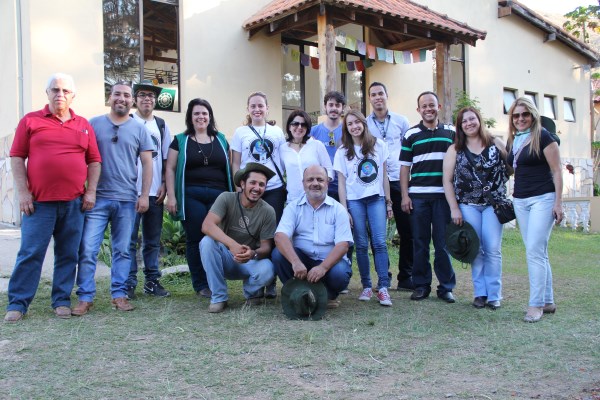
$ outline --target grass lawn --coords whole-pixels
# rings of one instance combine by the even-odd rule
[[[410,292],[391,292],[393,307],[383,308],[374,300],[367,303],[358,301],[360,282],[356,266],[349,293],[341,296],[341,308],[328,312],[321,322],[288,321],[281,311],[279,298],[257,308],[245,308],[239,283],[230,284],[230,308],[220,315],[207,314],[208,300],[195,297],[187,275],[173,275],[162,279],[172,296],[162,300],[139,294],[134,312],[124,313],[111,310],[108,279],[100,280],[95,307],[89,315],[64,321],[55,318],[50,307],[50,282],[43,282],[25,320],[16,325],[0,324],[0,399],[124,399],[513,399],[600,399],[600,235],[583,234],[556,228],[550,243],[550,257],[553,268],[557,312],[532,325],[522,322],[528,298],[528,281],[524,250],[518,231],[508,229],[504,236],[504,299],[498,311],[473,309],[470,271],[457,263],[457,304],[447,304],[433,297],[420,302],[409,301]],[[390,249],[393,266],[397,261],[397,249]],[[6,294],[0,296],[0,308],[6,308]]]

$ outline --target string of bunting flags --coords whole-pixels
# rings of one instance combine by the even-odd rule
[[[393,64],[411,64],[425,61],[427,56],[427,50],[423,49],[408,51],[399,51],[382,48],[369,44],[345,33],[340,30],[336,30],[336,40],[339,45],[349,50],[366,57],[364,60],[350,61],[338,61],[338,69],[340,73],[345,73],[357,71],[361,72],[368,68],[372,67],[375,61],[381,61]],[[311,67],[317,70],[319,69],[319,58],[310,56],[309,54],[301,53],[298,49],[289,48],[288,45],[283,45],[283,52],[290,55],[292,61],[298,62],[305,67]]]

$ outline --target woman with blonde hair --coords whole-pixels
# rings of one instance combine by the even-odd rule
[[[502,202],[506,199],[506,182],[508,178],[505,161],[506,155],[504,142],[494,138],[482,125],[482,117],[478,110],[472,107],[465,107],[458,111],[456,123],[456,133],[454,144],[447,149],[443,164],[443,183],[445,195],[450,208],[452,222],[457,225],[462,225],[464,220],[470,224],[477,233],[481,245],[478,253],[471,265],[472,278],[474,290],[474,300],[472,304],[475,308],[482,308],[486,306],[494,310],[500,307],[502,283],[502,257],[501,253],[502,227],[494,211],[494,204]]]
[[[356,257],[363,289],[358,299],[366,302],[372,298],[372,284],[370,276],[370,266],[368,252],[368,242],[371,238],[375,268],[378,277],[378,291],[377,298],[382,306],[392,306],[388,290],[390,279],[388,274],[389,263],[386,240],[386,219],[392,218],[392,206],[386,164],[389,153],[386,143],[376,138],[369,132],[366,119],[360,112],[352,110],[344,117],[342,125],[342,144],[335,154],[333,167],[337,174],[339,182],[338,191],[340,203],[349,211],[351,224],[353,228]]]
[[[553,296],[552,273],[548,255],[548,243],[554,223],[560,223],[564,216],[562,208],[562,179],[560,155],[558,145],[548,131],[541,126],[539,111],[529,99],[522,97],[515,100],[508,112],[510,119],[507,145],[508,163],[514,168],[514,206],[517,220],[526,249],[530,288],[529,304],[524,322],[538,322],[545,313],[554,313],[556,309]]]

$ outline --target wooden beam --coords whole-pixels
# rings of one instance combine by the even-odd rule
[[[387,49],[399,51],[407,51],[421,49],[432,49],[436,47],[436,42],[428,39],[412,39],[404,41],[395,44],[386,46]]]
[[[319,70],[320,98],[319,102],[321,106],[321,114],[325,114],[324,106],[322,100],[327,92],[331,91],[336,89],[336,84],[337,72],[335,54],[335,36],[334,27],[328,17],[326,8],[322,7],[317,18],[318,41],[319,57]]]
[[[448,43],[442,42],[438,42],[436,45],[436,90],[440,103],[442,107],[439,114],[439,121],[445,123],[452,123],[452,105],[450,79],[449,56],[449,47]]]
[[[511,15],[512,14],[512,10],[511,7],[500,7],[499,5],[498,10],[498,18],[500,18]]]

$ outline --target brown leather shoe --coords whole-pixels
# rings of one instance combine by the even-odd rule
[[[557,308],[555,304],[553,303],[548,303],[544,305],[543,309],[543,313],[546,314],[553,314],[555,313]]]
[[[63,306],[59,306],[54,309],[55,315],[59,318],[63,319],[67,319],[71,318],[72,311],[70,307]]]
[[[219,313],[223,311],[227,306],[227,301],[222,301],[224,302],[211,303],[208,308],[208,312],[211,313]]]
[[[4,318],[4,322],[7,323],[15,323],[23,319],[23,313],[19,311],[8,311],[5,316]]]
[[[327,308],[330,309],[334,309],[339,308],[341,302],[339,301],[341,300],[333,299],[329,299],[327,303]]]
[[[76,316],[82,316],[86,314],[91,310],[93,306],[93,302],[79,301],[77,306],[72,309],[71,311],[71,315]]]
[[[120,297],[118,298],[112,299],[111,303],[116,310],[123,311],[132,311],[135,307],[124,297]]]
[[[524,322],[533,323],[540,321],[543,315],[543,307],[535,307],[529,306],[526,314],[524,318]]]
[[[265,304],[265,298],[263,297],[256,297],[252,298],[248,298],[245,303],[245,306],[249,307],[253,307],[260,306]]]

